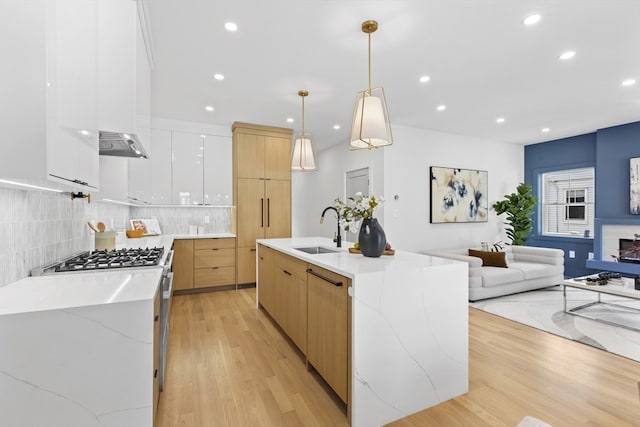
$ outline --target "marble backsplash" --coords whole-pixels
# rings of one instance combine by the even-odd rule
[[[68,194],[0,188],[0,260],[0,286],[25,278],[33,268],[58,261],[78,252],[92,250],[94,246],[93,234],[87,226],[87,220],[103,221],[109,228],[124,229],[130,228],[129,222],[131,218],[157,218],[163,234],[188,234],[189,225],[197,225],[205,227],[206,233],[231,231],[231,208],[217,207],[190,208],[172,207],[132,207],[116,204],[100,202],[87,203],[85,199],[71,200]],[[209,223],[204,222],[208,215]]]

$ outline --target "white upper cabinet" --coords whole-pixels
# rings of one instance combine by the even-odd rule
[[[50,1],[0,2],[0,15],[7,17],[0,30],[0,46],[7,66],[3,67],[3,78],[1,82],[0,125],[3,132],[3,141],[0,145],[0,178],[50,187],[79,189],[87,191],[98,188],[97,79],[97,0],[48,0]]]
[[[144,147],[148,152],[150,133],[150,77],[151,69],[142,24],[145,18],[141,3],[130,0],[98,0],[98,62],[99,66],[98,81],[98,93],[99,105],[98,126],[99,130],[136,135]]]
[[[172,203],[171,191],[172,181],[171,138],[171,130],[152,129],[151,133],[150,144],[148,148],[149,159],[128,159],[128,191],[127,200],[134,203],[164,205],[168,205]]]
[[[183,132],[172,131],[172,155],[173,159],[172,172],[172,203],[184,205],[204,205],[203,189],[204,139],[202,135]]]
[[[208,205],[222,205],[229,206],[233,204],[232,163],[232,138],[229,136],[204,135],[204,181],[203,185],[204,191],[204,203]]]

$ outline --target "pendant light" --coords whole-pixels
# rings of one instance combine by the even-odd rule
[[[302,128],[301,133],[294,136],[292,155],[292,171],[299,171],[301,172],[314,171],[318,170],[318,165],[315,151],[315,147],[310,134],[305,132],[304,123],[304,98],[309,95],[307,90],[301,90],[297,93],[302,99]]]
[[[362,23],[362,31],[368,35],[368,89],[358,92],[356,96],[351,130],[350,134],[349,145],[350,150],[369,149],[392,145],[393,139],[385,95],[382,86],[371,88],[371,33],[375,32],[378,27],[378,22],[369,20]]]

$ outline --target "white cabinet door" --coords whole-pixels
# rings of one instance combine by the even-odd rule
[[[98,186],[98,148],[96,120],[97,57],[96,53],[97,13],[95,0],[52,0],[48,1],[0,2],[0,16],[8,17],[0,28],[0,49],[6,64],[1,81],[0,124],[5,142],[0,143],[0,178],[54,188],[91,190]]]
[[[99,88],[98,93],[99,101],[99,130],[135,134],[145,149],[149,151],[150,125],[150,68],[142,28],[138,14],[137,2],[130,0],[98,0],[99,11],[98,30]]]
[[[95,0],[58,0],[47,3],[46,40],[47,62],[47,155],[48,175],[57,181],[70,181],[97,189],[99,180],[97,128],[97,8]]]
[[[128,189],[128,165],[129,159],[124,157],[108,156],[100,156],[99,160],[100,172],[100,190],[98,196],[99,199],[125,202]]]
[[[200,134],[172,131],[172,154],[173,158],[172,183],[172,204],[197,205],[203,204],[203,161],[204,153],[203,138]]]
[[[172,204],[172,142],[171,131],[165,130],[153,129],[151,132],[151,140],[152,152],[150,160],[151,166],[151,177],[152,189],[150,202],[153,204]]]
[[[204,144],[204,200],[205,204],[230,206],[233,200],[232,171],[232,138],[227,136],[205,135]]]

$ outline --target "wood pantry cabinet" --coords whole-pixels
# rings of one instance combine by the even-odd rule
[[[236,257],[235,248],[236,244],[234,238],[206,238],[204,239],[181,239],[174,242],[173,270],[174,274],[174,291],[233,285],[236,283]]]
[[[237,215],[236,225],[237,245],[237,279],[239,284],[256,282],[256,255],[255,240],[262,238],[291,237],[291,167],[290,162],[292,129],[287,129],[235,122],[232,127],[233,135],[233,169],[234,199]]]
[[[260,244],[258,244],[258,300],[260,305],[276,322],[302,352],[308,361],[324,379],[343,402],[350,406],[350,363],[351,309],[348,289],[351,285],[350,279],[328,270],[292,257]]]

